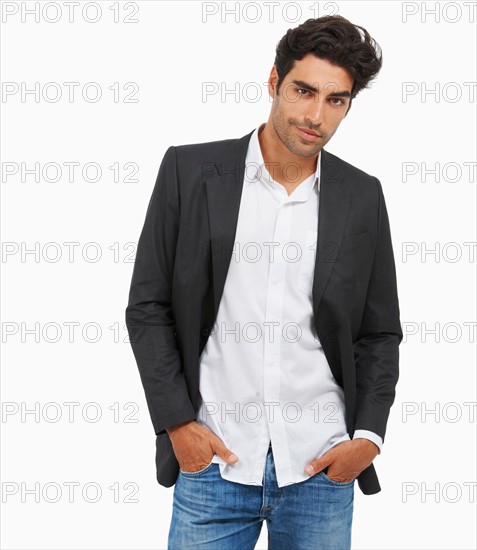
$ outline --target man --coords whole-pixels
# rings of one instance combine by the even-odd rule
[[[381,69],[380,49],[366,31],[338,15],[309,20],[286,33],[279,43],[267,86],[273,101],[268,121],[240,139],[169,147],[162,162],[140,236],[126,314],[126,321],[157,439],[156,465],[159,484],[175,488],[168,548],[254,549],[264,518],[267,522],[270,548],[350,548],[355,479],[365,495],[381,491],[372,462],[381,449],[398,378],[398,348],[402,339],[393,252],[387,211],[380,181],[323,149],[349,110],[353,99]]]

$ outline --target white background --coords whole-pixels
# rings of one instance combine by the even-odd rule
[[[404,338],[401,348],[401,374],[381,456],[374,461],[383,491],[365,497],[356,484],[353,541],[354,549],[475,549],[475,411],[464,403],[475,403],[475,326],[475,251],[463,243],[475,243],[475,177],[464,163],[475,162],[475,90],[463,83],[475,82],[475,20],[470,3],[440,3],[437,16],[424,11],[437,3],[355,2],[300,3],[301,16],[277,6],[273,22],[261,2],[261,17],[253,8],[221,21],[222,5],[203,23],[203,3],[148,1],[118,4],[119,22],[114,23],[113,2],[101,2],[102,16],[95,24],[86,21],[78,7],[72,23],[64,3],[50,2],[52,12],[41,14],[46,2],[40,2],[38,23],[31,14],[22,23],[21,8],[33,8],[34,2],[3,2],[1,50],[2,114],[2,416],[1,425],[2,549],[153,549],[166,547],[174,491],[158,485],[155,478],[155,438],[124,320],[133,265],[127,243],[137,242],[160,163],[168,146],[244,136],[268,118],[270,104],[265,85],[273,63],[276,44],[287,29],[313,17],[337,13],[366,28],[383,48],[384,66],[372,88],[362,91],[326,149],[380,179],[386,197],[395,254]],[[219,94],[203,99],[202,84],[209,81],[229,89],[257,82],[263,95],[257,102],[228,94],[223,102]],[[58,182],[8,172],[13,166],[59,163],[65,170]],[[70,183],[64,162],[98,163],[103,171],[99,182],[86,182],[79,171]],[[110,165],[138,164],[137,182],[113,181]],[[85,101],[80,93],[87,82],[98,82],[104,95],[96,104]],[[47,102],[41,94],[48,82],[57,82],[65,95],[57,102]],[[103,489],[99,502],[92,503],[80,492],[88,482]],[[124,83],[138,83],[137,103],[124,103]],[[88,422],[81,413],[96,413],[87,403],[96,403],[103,416],[96,422]],[[96,243],[103,256],[96,262],[86,260],[82,252],[96,253],[87,243]],[[80,82],[72,102],[67,101],[65,82]],[[440,162],[440,177],[422,175],[421,164],[429,169]],[[37,81],[41,95],[21,97],[21,86],[33,89]],[[403,163],[415,163],[418,173],[402,178]],[[82,332],[89,322],[101,327],[100,339],[92,343],[96,331]],[[70,263],[65,242],[80,242]],[[115,102],[109,87],[119,82],[121,101]],[[31,490],[39,483],[38,503],[34,494],[21,495],[22,485]],[[65,402],[79,403],[71,423]],[[71,503],[65,482],[79,483]],[[127,403],[137,404],[138,410],[126,423]],[[266,524],[256,548],[267,548]],[[38,403],[39,415],[21,415],[22,408],[32,409]],[[71,342],[66,323],[79,323]],[[122,22],[137,6],[136,23]],[[54,423],[55,407],[44,408],[47,403],[57,403],[61,416]],[[404,83],[418,92],[403,98]],[[113,484],[119,484],[119,502],[114,502]],[[136,502],[124,502],[137,486]],[[438,93],[421,96],[421,91],[437,87]],[[55,17],[55,5],[61,18],[55,24],[45,19]],[[21,250],[39,250],[22,258]],[[437,247],[437,255],[420,253]],[[55,487],[63,489],[55,503]],[[436,408],[436,415],[420,413]],[[112,411],[117,402],[119,418]]]

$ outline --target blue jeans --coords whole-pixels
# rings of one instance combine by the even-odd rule
[[[232,482],[221,478],[219,464],[212,463],[197,472],[180,472],[174,487],[173,509],[168,542],[168,550],[206,549],[211,550],[253,550],[259,537],[264,518],[267,522],[268,538],[268,548],[272,550],[349,550],[351,546],[351,533],[354,497],[354,481],[342,483],[334,481],[321,472],[304,481],[278,488],[272,450],[270,446],[267,455],[262,487]]]

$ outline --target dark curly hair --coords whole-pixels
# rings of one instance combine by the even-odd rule
[[[295,64],[295,60],[301,60],[306,54],[311,53],[320,58],[346,69],[354,80],[351,95],[351,100],[364,88],[368,87],[368,83],[378,74],[382,66],[382,55],[381,48],[363,27],[353,24],[344,17],[336,15],[313,19],[309,19],[295,28],[289,29],[279,42],[276,49],[275,64],[279,78],[277,86],[277,93],[285,77]]]

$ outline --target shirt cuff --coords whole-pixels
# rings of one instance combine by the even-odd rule
[[[371,441],[377,445],[379,449],[379,454],[382,454],[381,453],[383,442],[382,438],[374,432],[366,430],[359,429],[354,431],[353,439],[363,438]]]

